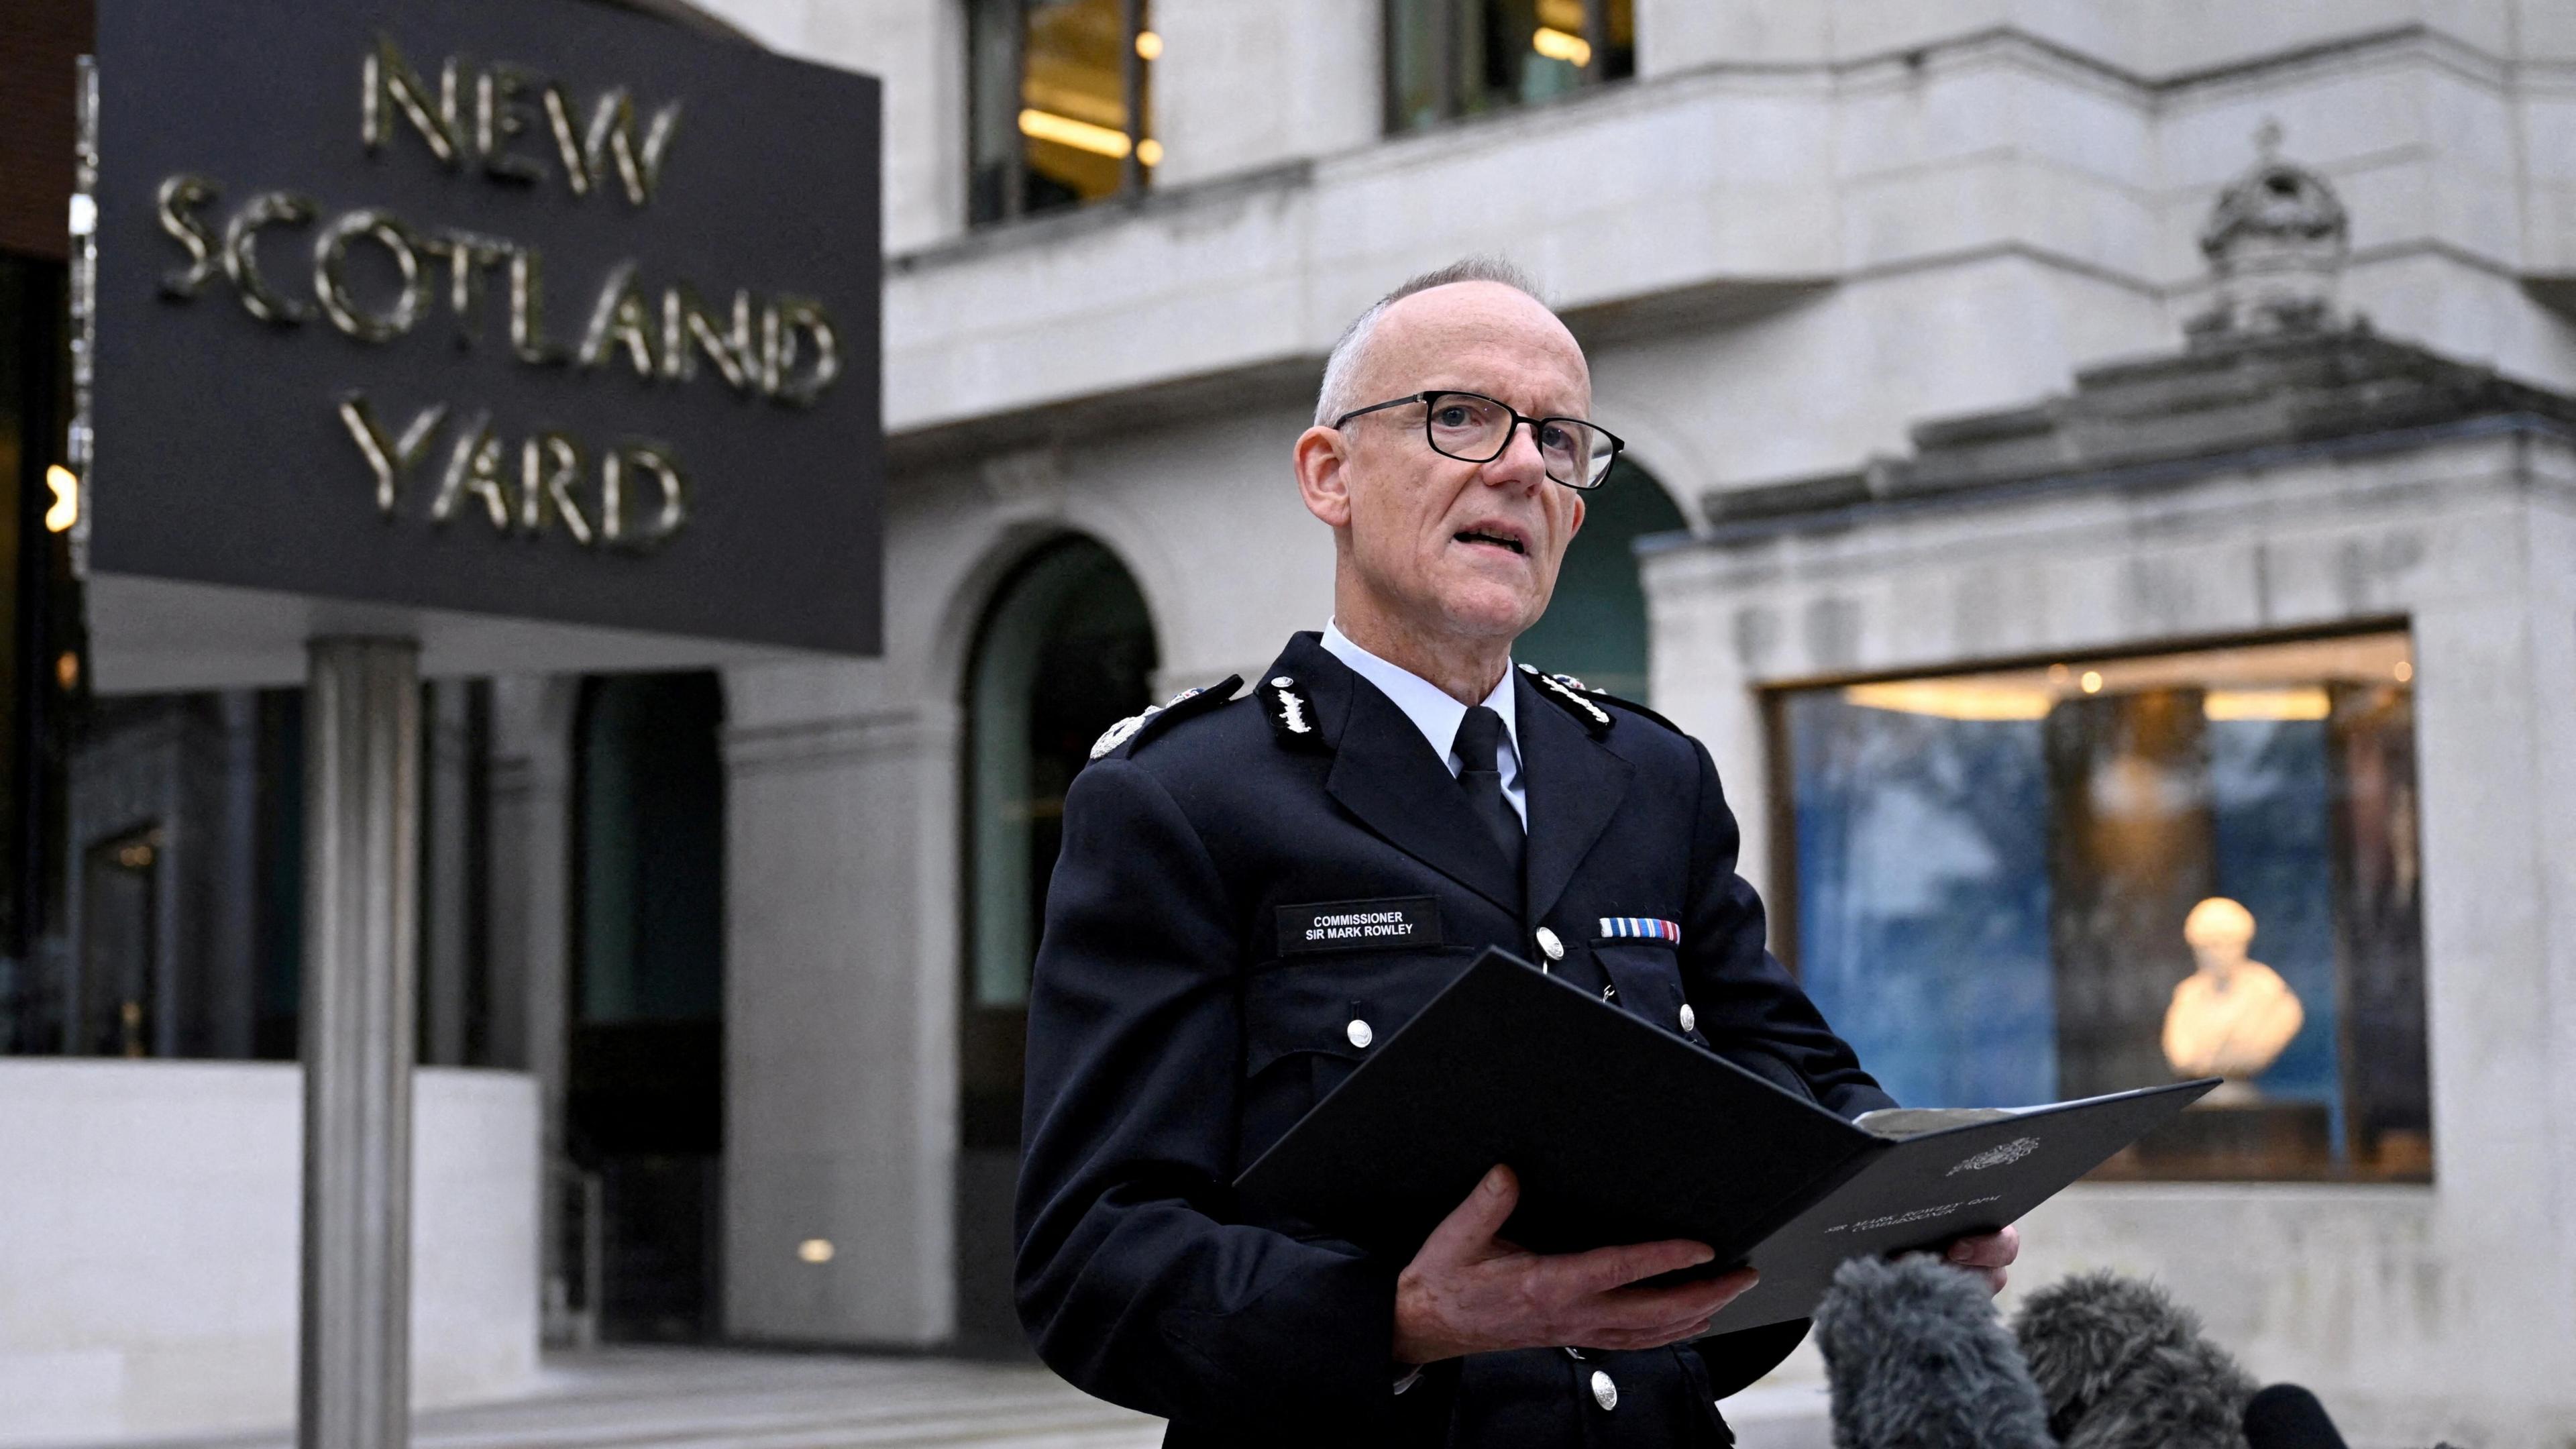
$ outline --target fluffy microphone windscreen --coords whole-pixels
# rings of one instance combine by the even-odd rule
[[[1835,1449],[2052,1449],[2040,1395],[2009,1332],[1998,1318],[1985,1281],[1928,1256],[1914,1254],[1897,1260],[1858,1258],[1843,1265],[1815,1314],[1815,1329],[1828,1369]]]
[[[2197,1317],[2154,1285],[2105,1272],[2070,1277],[2031,1295],[2016,1318],[2015,1333],[2047,1408],[2049,1427],[2064,1449],[2247,1449],[2242,1415],[2255,1386],[2231,1356],[2203,1336]]]
[[[2315,1394],[2294,1384],[2273,1384],[2256,1393],[2245,1408],[2242,1421],[2250,1449],[2347,1449],[2344,1440]]]

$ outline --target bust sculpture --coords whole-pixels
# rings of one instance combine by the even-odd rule
[[[2173,1069],[2183,1077],[2220,1076],[2227,1080],[2208,1100],[2251,1101],[2257,1094],[2250,1081],[2269,1068],[2300,1029],[2305,1015],[2297,995],[2273,969],[2246,954],[2256,928],[2252,913],[2233,899],[2212,897],[2194,906],[2183,931],[2198,968],[2175,987],[2163,1027],[2162,1050]]]

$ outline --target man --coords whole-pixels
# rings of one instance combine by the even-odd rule
[[[1070,791],[1031,998],[1018,1258],[1019,1309],[1044,1360],[1080,1387],[1172,1420],[1165,1444],[1710,1445],[1732,1442],[1714,1402],[1779,1361],[1805,1325],[1690,1341],[1752,1278],[1743,1271],[1679,1287],[1635,1284],[1711,1258],[1708,1246],[1668,1241],[1541,1257],[1497,1237],[1517,1200],[1509,1165],[1497,1165],[1407,1263],[1384,1261],[1237,1197],[1228,1185],[1258,1154],[1489,945],[1499,945],[1847,1116],[1891,1103],[1766,950],[1761,904],[1734,871],[1738,836],[1706,750],[1650,712],[1511,665],[1511,642],[1544,612],[1562,556],[1617,444],[1589,423],[1589,368],[1572,336],[1507,267],[1469,261],[1409,282],[1357,321],[1328,361],[1316,421],[1294,448],[1303,501],[1335,537],[1335,615],[1323,635],[1300,634],[1242,700],[1232,680],[1112,728]],[[1403,925],[1391,944],[1308,950],[1302,922],[1352,912]],[[2016,1246],[2008,1231],[1952,1248],[1998,1287]]]

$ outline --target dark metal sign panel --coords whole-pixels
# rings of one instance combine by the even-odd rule
[[[102,627],[130,618],[185,632],[202,584],[209,612],[243,589],[237,616],[206,621],[210,636],[304,618],[279,598],[391,606],[400,619],[467,616],[836,653],[873,653],[880,640],[879,89],[876,80],[781,57],[586,0],[223,0],[102,0],[99,10],[96,362],[89,565],[108,597]],[[580,657],[524,651],[465,667],[578,667]],[[677,662],[687,649],[612,652],[619,659]],[[150,607],[117,602],[126,579]]]

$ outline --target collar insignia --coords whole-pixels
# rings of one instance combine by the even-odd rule
[[[1298,749],[1321,750],[1322,744],[1316,721],[1316,709],[1311,695],[1291,676],[1283,674],[1266,679],[1259,692],[1276,738],[1283,745]]]
[[[1565,710],[1596,737],[1606,734],[1614,722],[1613,717],[1587,696],[1589,689],[1571,675],[1544,673],[1528,663],[1518,666],[1528,676],[1541,695]]]

